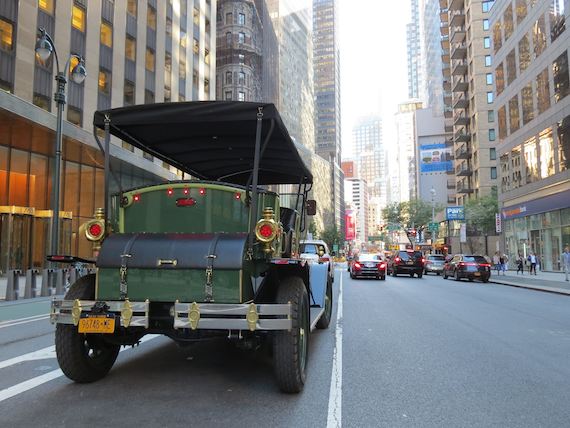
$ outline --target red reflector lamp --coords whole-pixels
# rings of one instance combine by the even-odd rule
[[[267,238],[269,238],[273,233],[273,228],[269,225],[262,225],[259,229],[259,233],[262,237]]]
[[[384,269],[385,268],[385,264],[383,263],[382,263],[378,265],[379,269]]]
[[[235,199],[238,200],[242,199],[241,198],[241,194],[240,193],[236,193],[235,195]]]
[[[96,223],[94,223],[89,226],[89,233],[94,237],[98,237],[100,236],[102,232],[102,228],[100,224]]]
[[[199,189],[199,194],[201,195],[205,195],[206,193],[206,189],[202,188]]]
[[[189,190],[188,188],[184,188],[183,192],[186,196],[187,195],[189,194]]]
[[[179,198],[177,199],[176,200],[176,206],[179,207],[186,207],[193,206],[196,204],[196,200],[192,198]]]
[[[174,193],[172,188],[169,188],[167,191],[167,195],[170,196],[174,195],[172,194]]]
[[[396,257],[395,260],[396,263],[399,263],[400,262],[400,258],[398,257]]]
[[[139,196],[141,195],[137,194],[133,196],[133,201],[135,202],[139,202],[141,197]]]
[[[361,270],[361,266],[360,263],[356,262],[355,262],[353,266],[354,266],[354,268],[359,270],[360,268]]]

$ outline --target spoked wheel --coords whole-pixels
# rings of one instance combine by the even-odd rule
[[[333,294],[332,289],[332,285],[329,280],[327,287],[325,297],[325,304],[324,313],[316,324],[316,328],[321,329],[325,329],[329,326],[332,316]]]
[[[78,333],[77,326],[57,323],[55,335],[56,356],[61,369],[66,376],[75,382],[82,383],[94,382],[104,377],[112,367],[117,357],[120,347],[121,346],[107,343],[101,334],[86,334]],[[93,300],[95,296],[95,275],[91,274],[81,278],[73,284],[65,296],[65,300]]]
[[[297,277],[286,277],[279,285],[277,293],[277,303],[291,303],[291,309],[292,329],[275,332],[273,344],[274,364],[274,370],[278,385],[283,392],[296,393],[303,389],[306,378],[306,366],[308,354],[308,346],[310,329],[309,320],[309,307],[307,291],[302,280]]]

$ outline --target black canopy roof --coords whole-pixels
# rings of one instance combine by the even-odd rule
[[[111,134],[199,179],[221,181],[243,185],[247,183],[253,170],[258,108],[262,108],[263,117],[262,134],[262,151],[258,180],[261,185],[312,183],[313,177],[301,158],[274,105],[261,103],[241,102],[204,101],[139,105],[94,112],[94,126],[104,129],[105,116],[109,117]],[[273,129],[265,147],[263,144],[272,127]]]

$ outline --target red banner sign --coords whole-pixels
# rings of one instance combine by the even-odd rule
[[[355,225],[355,219],[354,219],[352,211],[348,210],[347,210],[345,214],[345,240],[350,241],[355,239],[356,230]]]

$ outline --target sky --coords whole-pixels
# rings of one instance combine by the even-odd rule
[[[385,147],[389,147],[391,141],[395,141],[395,128],[394,117],[398,104],[407,100],[407,67],[406,44],[406,25],[409,21],[409,0],[338,0],[340,9],[339,18],[341,75],[342,159],[352,156],[352,129],[356,119],[360,116],[379,113],[383,120]]]

